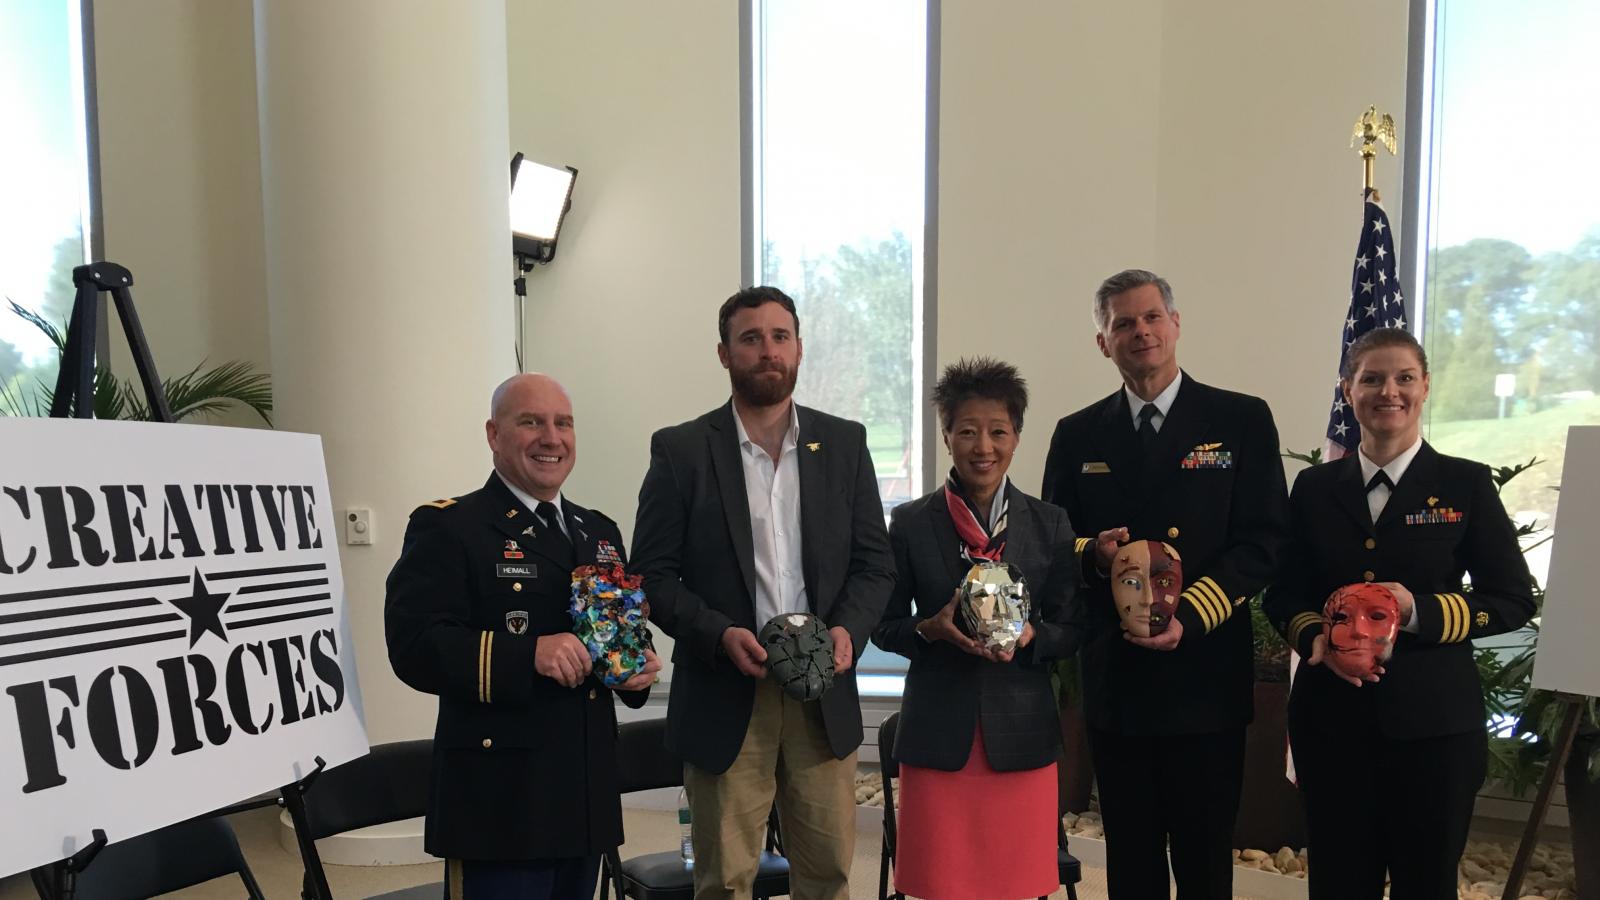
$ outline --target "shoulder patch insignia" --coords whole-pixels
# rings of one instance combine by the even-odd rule
[[[449,508],[458,502],[454,499],[438,499],[421,505],[441,509]]]

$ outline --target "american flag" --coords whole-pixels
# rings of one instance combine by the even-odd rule
[[[1351,343],[1362,335],[1378,327],[1406,328],[1405,305],[1397,273],[1397,257],[1392,233],[1387,215],[1369,190],[1364,201],[1363,224],[1353,266],[1350,301],[1341,337],[1340,372]],[[1353,452],[1360,442],[1360,428],[1342,394],[1336,380],[1326,436],[1325,459],[1334,460]]]

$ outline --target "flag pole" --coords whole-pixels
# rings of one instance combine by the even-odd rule
[[[1380,114],[1375,105],[1369,105],[1368,109],[1356,121],[1350,144],[1352,148],[1360,141],[1359,154],[1363,162],[1363,173],[1364,195],[1369,194],[1376,200],[1381,200],[1375,187],[1375,161],[1379,143],[1393,155],[1397,153],[1397,141],[1395,125],[1392,116],[1386,113]]]

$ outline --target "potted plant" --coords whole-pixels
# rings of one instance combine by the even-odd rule
[[[1507,658],[1495,649],[1477,649],[1476,658],[1483,687],[1486,712],[1497,726],[1489,738],[1488,778],[1504,787],[1515,797],[1529,797],[1548,769],[1558,736],[1564,706],[1552,692],[1534,689],[1531,684],[1545,588],[1535,580],[1533,587],[1536,614],[1518,635],[1526,636],[1520,647]],[[1580,712],[1579,729],[1562,771],[1569,818],[1570,835],[1574,848],[1600,847],[1600,715],[1595,698],[1585,698]],[[1600,854],[1574,853],[1574,864],[1577,892],[1580,897],[1600,897]],[[1523,547],[1525,552],[1552,540],[1547,528],[1528,522],[1518,527],[1518,538],[1539,537]],[[1495,468],[1492,473],[1497,489],[1538,463],[1536,458],[1525,464]]]
[[[1057,698],[1063,747],[1063,758],[1058,769],[1059,807],[1064,811],[1079,814],[1090,810],[1094,771],[1087,735],[1087,726],[1083,708],[1080,664],[1076,655],[1069,659],[1058,661],[1052,670],[1052,682]]]
[[[266,425],[271,426],[272,399],[270,375],[255,371],[253,364],[235,361],[208,369],[203,360],[183,375],[163,380],[164,391],[175,422],[215,414],[237,403],[256,413]],[[98,419],[149,420],[150,416],[140,384],[132,379],[116,380],[108,369],[96,366],[94,383],[94,416]],[[19,385],[0,382],[0,415],[48,417],[54,391],[51,385],[36,382],[31,391]],[[10,310],[37,328],[51,340],[60,356],[66,350],[64,329],[12,301]]]
[[[1287,714],[1289,693],[1290,649],[1272,626],[1262,608],[1262,595],[1258,594],[1248,602],[1252,622],[1254,659],[1254,716],[1246,732],[1244,770],[1234,836],[1235,847],[1261,849],[1271,852],[1283,846],[1299,849],[1305,846],[1305,823],[1303,807],[1295,785],[1288,780],[1286,770],[1288,745]]]

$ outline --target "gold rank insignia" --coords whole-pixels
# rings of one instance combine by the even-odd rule
[[[457,501],[454,499],[440,499],[423,504],[424,505],[440,509],[444,509],[454,505]]]
[[[810,442],[806,445],[809,451],[814,452],[818,452],[822,446],[820,442]]]
[[[1474,620],[1476,625],[1481,628],[1487,626],[1489,623],[1489,615],[1484,611],[1480,611],[1476,613]]]
[[[1086,462],[1082,464],[1081,470],[1081,474],[1105,474],[1111,471],[1107,463],[1099,461],[1095,462]]]

